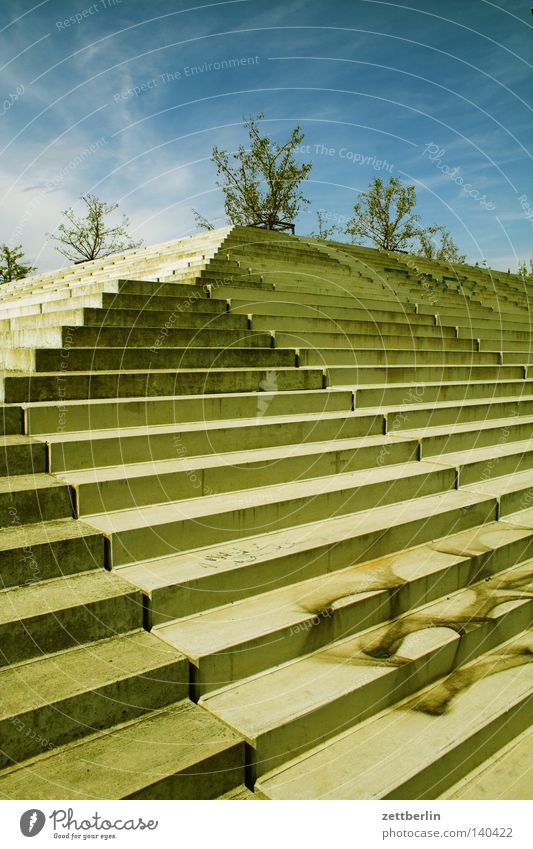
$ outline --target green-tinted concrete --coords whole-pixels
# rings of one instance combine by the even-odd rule
[[[518,276],[465,266],[456,269],[416,257],[248,228],[227,228],[4,284],[0,304],[0,683],[3,699],[1,798],[203,798],[237,800],[268,798],[486,798],[527,760],[526,703],[530,691],[533,531],[533,351],[528,290]],[[492,705],[486,694],[507,675]],[[527,798],[526,779],[514,783],[520,798]]]

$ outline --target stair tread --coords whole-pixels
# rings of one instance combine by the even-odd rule
[[[451,490],[441,494],[423,496],[417,500],[379,507],[357,513],[338,516],[300,526],[255,535],[242,539],[148,560],[121,567],[120,574],[149,592],[172,583],[181,583],[210,574],[220,574],[238,565],[244,568],[251,563],[265,562],[280,553],[301,552],[307,551],[318,545],[334,544],[350,537],[354,534],[386,529],[418,517],[429,518],[451,507],[466,508],[481,502],[491,503],[492,497],[456,490]]]
[[[95,571],[61,577],[24,586],[0,590],[0,625],[33,617],[40,616],[67,608],[82,606],[96,602],[134,594],[134,588],[116,574],[104,571]],[[139,596],[138,603],[142,604]]]
[[[478,659],[468,666],[473,672],[473,682],[454,697],[445,713],[433,715],[414,708],[417,697],[411,697],[365,721],[355,728],[303,755],[270,774],[262,777],[256,785],[256,792],[271,798],[381,799],[391,797],[396,786],[401,784],[411,774],[431,765],[433,759],[463,740],[467,741],[478,730],[498,718],[504,721],[511,705],[519,703],[533,692],[533,681],[528,664],[506,669],[504,664],[498,670],[498,660],[509,652],[523,650],[530,653],[533,646],[533,635],[518,636],[509,644],[486,654],[483,659],[487,664],[485,677],[475,680],[476,668],[484,670]],[[418,698],[439,693],[440,681],[419,692]],[[424,798],[433,798],[431,784]]]
[[[472,463],[487,460],[491,460],[499,457],[510,456],[517,454],[529,452],[533,450],[533,439],[505,443],[503,442],[486,446],[470,448],[463,451],[451,452],[444,452],[438,455],[448,465],[460,466]]]
[[[444,792],[438,798],[453,800],[473,800],[477,799],[498,800],[531,800],[533,796],[533,729],[528,729],[509,744],[497,752],[478,768]]]
[[[517,471],[509,474],[493,477],[463,486],[462,489],[489,495],[501,496],[507,493],[524,489],[530,489],[533,485],[533,473],[531,469],[527,469],[523,471]],[[510,519],[507,515],[506,520]]]
[[[476,432],[495,429],[504,428],[509,425],[529,424],[533,424],[533,416],[525,415],[518,415],[491,419],[484,418],[483,420],[471,422],[459,422],[447,425],[437,425],[410,429],[406,428],[393,432],[404,437],[416,437],[423,439],[427,437],[444,435],[444,436],[467,432]]]
[[[0,552],[10,550],[22,546],[30,549],[38,545],[71,539],[82,539],[88,537],[100,537],[100,532],[90,525],[82,521],[71,518],[40,521],[34,524],[24,525],[18,524],[0,529]]]
[[[233,646],[243,645],[249,640],[270,634],[283,627],[293,627],[329,615],[331,611],[350,603],[356,596],[360,599],[373,595],[386,597],[393,586],[414,578],[439,573],[466,559],[462,556],[445,554],[427,546],[417,548],[364,564],[360,564],[252,597],[156,627],[153,632],[175,646],[190,658],[197,660],[204,655],[215,654]]]
[[[239,601],[212,608],[201,613],[177,619],[156,627],[153,631],[195,661],[204,655],[211,655],[265,635],[274,634],[277,629],[304,625],[358,600],[363,601],[370,596],[382,596],[385,602],[392,590],[416,580],[433,578],[437,585],[454,566],[480,554],[488,552],[515,540],[533,538],[533,529],[519,529],[500,521],[445,537],[436,541],[328,573]]]
[[[409,612],[391,622],[382,623],[359,634],[333,642],[311,654],[295,659],[203,696],[201,702],[218,716],[236,727],[251,741],[272,729],[286,724],[296,717],[302,717],[349,692],[354,692],[383,676],[393,675],[399,663],[415,661],[438,650],[443,645],[460,641],[461,635],[450,624],[434,625],[440,622],[462,622],[466,616],[470,623],[467,628],[475,628],[478,614],[477,594],[473,586]],[[396,635],[400,623],[411,621],[417,629],[402,637],[397,651],[385,654],[369,655],[365,649],[377,650],[376,646],[386,646],[391,630]],[[517,599],[511,588],[508,595],[502,592],[503,601],[484,613],[486,619],[496,621],[510,609],[531,603],[531,599]],[[513,585],[517,569],[513,568],[490,580],[498,589]],[[531,582],[533,561],[521,565],[521,572]]]
[[[67,745],[0,774],[0,797],[6,799],[86,799],[121,798],[134,795],[147,785],[182,771],[193,770],[207,759],[241,745],[239,736],[230,728],[197,706],[186,700],[140,718]]]
[[[164,665],[184,660],[183,655],[151,634],[141,630],[124,635],[118,635],[13,665],[0,670],[0,685],[3,695],[0,715],[5,718],[74,697],[80,694],[135,675],[149,674]]]
[[[50,489],[58,489],[65,488],[65,484],[53,476],[46,473],[37,472],[30,474],[17,475],[6,477],[0,477],[0,494],[6,494],[18,492],[35,491]]]

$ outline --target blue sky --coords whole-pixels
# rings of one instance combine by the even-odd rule
[[[297,220],[297,233],[314,230],[316,209],[321,209],[331,223],[344,221],[373,176],[397,176],[416,185],[419,209],[425,222],[446,224],[470,262],[486,258],[493,267],[515,269],[518,260],[532,255],[533,184],[531,162],[533,147],[533,16],[528,3],[517,0],[407,0],[406,5],[378,0],[236,0],[214,3],[126,0],[3,0],[0,27],[1,98],[0,105],[0,242],[21,243],[41,271],[64,264],[45,236],[58,225],[62,208],[79,205],[79,195],[88,191],[114,202],[130,217],[132,233],[150,244],[194,232],[193,206],[217,223],[223,223],[223,199],[210,158],[213,143],[232,151],[245,139],[241,116],[262,110],[269,133],[281,142],[298,122],[306,133],[300,158],[314,165],[305,191],[311,202]]]

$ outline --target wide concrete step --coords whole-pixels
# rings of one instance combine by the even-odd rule
[[[263,368],[294,367],[297,362],[295,350],[234,346],[221,349],[197,347],[168,348],[163,344],[149,348],[135,347],[106,347],[84,348],[42,349],[22,348],[4,351],[0,355],[0,359],[5,369],[34,372],[71,372],[145,369],[149,371],[155,369],[201,369]]]
[[[488,493],[498,499],[499,511],[500,516],[509,518],[511,513],[520,515],[519,511],[527,510],[533,502],[533,475],[526,462],[526,469],[522,471],[514,471],[494,477],[482,475],[476,480],[469,484],[465,484],[464,488],[483,495]]]
[[[314,349],[319,352],[325,349],[342,349],[351,348],[359,351],[363,349],[371,349],[375,351],[394,351],[398,349],[414,351],[427,350],[440,352],[449,351],[474,352],[478,350],[478,341],[473,339],[456,339],[449,336],[430,336],[401,334],[397,335],[388,334],[382,336],[375,333],[346,333],[333,327],[328,331],[312,331],[302,330],[293,332],[283,331],[277,331],[274,335],[275,345],[283,348]],[[489,348],[484,348],[484,352],[491,352]],[[513,343],[519,345],[523,343]]]
[[[403,335],[410,338],[414,336],[445,338],[453,339],[457,337],[456,327],[436,326],[429,316],[414,316],[408,320],[403,321],[393,320],[388,321],[375,318],[368,314],[360,319],[347,319],[345,312],[343,317],[335,318],[292,315],[292,311],[285,310],[278,315],[251,313],[253,329],[259,331],[270,331],[294,333],[307,332],[319,332],[353,334],[374,334],[378,337],[392,335]],[[231,312],[224,318],[246,318],[245,314]],[[478,338],[471,335],[464,334],[464,338]]]
[[[523,314],[501,315],[496,312],[481,315],[474,311],[469,315],[461,315],[459,311],[451,313],[445,309],[435,309],[442,324],[449,324],[453,323],[461,330],[471,331],[479,328],[483,328],[483,334],[478,334],[481,338],[488,333],[488,334],[513,332],[531,332],[531,318],[526,310]],[[468,335],[477,336],[475,332]]]
[[[493,522],[497,516],[497,498],[465,491],[452,490],[438,494],[396,503],[272,532],[268,531],[246,538],[137,562],[120,569],[120,575],[142,589],[147,598],[147,609],[153,625],[228,604],[373,559],[378,558],[452,534]],[[532,528],[533,519],[521,516],[522,527]]]
[[[526,632],[480,657],[473,657],[467,664],[428,686],[419,695],[409,697],[394,707],[383,711],[356,727],[262,778],[256,786],[255,792],[265,798],[295,799],[299,798],[362,799],[434,799],[525,730],[530,724],[533,684],[529,662],[533,646],[532,632]]]
[[[254,315],[254,319],[273,320],[277,323],[290,315],[295,325],[302,323],[305,327],[305,321],[327,321],[344,326],[349,323],[386,323],[399,324],[405,327],[411,324],[423,327],[436,325],[435,316],[427,315],[415,315],[414,304],[409,311],[405,308],[410,305],[401,305],[397,311],[386,307],[386,303],[378,302],[384,309],[376,308],[372,305],[368,308],[354,304],[351,308],[322,305],[295,303],[296,297],[278,301],[264,301],[255,299],[245,300],[241,298],[232,298],[229,302],[230,315]]]
[[[470,324],[456,325],[457,335],[458,338],[475,338],[480,340],[480,348],[486,350],[487,346],[493,349],[505,350],[510,342],[524,342],[529,343],[531,338],[531,324],[525,324],[509,326],[489,325],[475,321],[477,322]]]
[[[57,578],[17,588],[11,588],[0,591],[0,665],[3,666],[38,657],[67,648],[140,628],[143,623],[143,605],[142,594],[115,574],[103,570],[70,576],[63,575]]]
[[[299,350],[299,362],[301,366],[364,366],[368,365],[391,366],[435,366],[468,365],[474,367],[485,365],[500,366],[500,352],[487,352],[446,350],[424,349],[419,348],[414,350],[408,347],[401,349],[371,349],[365,348],[361,349],[350,347],[345,343],[343,347],[333,348],[309,349],[304,348]]]
[[[88,308],[93,308],[106,311],[123,310],[134,310],[142,313],[165,312],[169,315],[175,311],[184,314],[191,310],[192,305],[189,297],[169,297],[157,295],[141,295],[103,292],[90,294],[82,294],[72,290],[67,297],[50,297],[44,300],[40,297],[27,298],[16,302],[11,306],[4,306],[0,311],[0,318],[16,318]],[[208,299],[206,294],[201,300],[201,312],[207,315],[217,316],[226,312],[226,303],[220,300]],[[56,293],[61,296],[63,292]]]
[[[533,554],[533,529],[519,529],[500,521],[439,539],[428,544],[333,572],[257,596],[157,626],[155,633],[185,654],[193,665],[193,695],[196,699],[205,693],[316,650],[323,646],[386,620],[392,620],[415,608],[506,570]],[[157,611],[152,611],[152,622],[157,622]]]
[[[428,381],[413,385],[413,382],[394,385],[379,384],[355,389],[355,409],[393,407],[401,409],[416,404],[426,405],[430,402],[440,405],[449,402],[460,402],[460,404],[455,403],[455,416],[461,416],[460,408],[466,402],[484,399],[487,409],[498,399],[513,399],[513,404],[522,397],[530,397],[533,390],[533,381],[526,379],[516,380],[502,379],[476,380],[472,377],[461,381]],[[414,416],[409,421],[414,421]]]
[[[3,528],[69,517],[73,515],[71,498],[68,486],[49,475],[37,473],[33,475],[22,474],[14,477],[0,477],[0,527]]]
[[[82,278],[63,279],[29,290],[14,292],[1,299],[0,316],[20,305],[49,305],[53,302],[74,300],[80,298],[94,298],[94,303],[101,306],[103,301],[97,297],[106,295],[107,307],[111,296],[143,296],[147,298],[162,296],[182,299],[183,303],[180,302],[180,309],[185,304],[210,297],[207,288],[203,285],[194,285],[194,274],[179,276],[180,283],[163,283],[144,281],[110,279],[107,272],[92,276],[89,280]],[[191,282],[183,282],[185,277]],[[47,311],[40,309],[36,312]]]
[[[533,729],[528,729],[492,755],[483,763],[440,794],[439,799],[462,800],[530,800],[533,781]]]
[[[439,454],[439,458],[446,466],[452,465],[458,470],[458,486],[465,486],[495,478],[517,474],[531,469],[533,465],[533,439],[471,448],[457,452],[446,451]],[[530,480],[533,486],[533,474]],[[433,457],[434,463],[437,458]]]
[[[75,493],[75,511],[78,516],[223,493],[305,479],[332,475],[380,465],[397,464],[418,459],[418,444],[416,440],[394,440],[382,435],[350,439],[340,438],[330,442],[314,442],[225,453],[186,459],[137,462],[133,464],[72,471],[60,474],[59,479],[68,484]]]
[[[248,319],[246,315],[233,315],[223,312],[215,314],[203,312],[192,307],[186,311],[165,311],[129,309],[116,309],[109,310],[85,307],[51,311],[38,316],[26,316],[10,319],[8,327],[0,326],[0,330],[20,331],[41,329],[60,325],[71,326],[98,326],[132,328],[157,327],[162,329],[169,326],[176,329],[184,328],[211,329],[248,329]]]
[[[109,538],[109,563],[113,566],[170,554],[203,545],[219,543],[257,534],[267,528],[272,532],[282,528],[309,523],[378,506],[448,491],[455,486],[456,474],[455,469],[423,462],[413,462],[393,466],[338,474],[331,476],[242,490],[236,493],[227,493],[103,514],[89,514],[85,520]]]
[[[0,528],[0,584],[2,588],[30,585],[42,581],[75,574],[93,569],[104,569],[104,537],[87,524],[71,518],[32,522],[28,524],[21,524],[15,514],[14,519],[8,526]]]
[[[186,699],[128,722],[123,722],[108,731],[91,734],[84,740],[61,747],[0,774],[0,799],[102,799],[214,799],[231,792],[244,781],[244,742],[234,731],[201,708]]]
[[[479,425],[480,435],[484,424],[490,429],[493,423],[500,421],[509,423],[511,429],[514,420],[518,425],[522,417],[527,418],[533,416],[533,396],[524,393],[502,398],[491,397],[489,405],[484,398],[464,398],[459,406],[455,401],[442,400],[428,405],[422,401],[416,403],[416,393],[414,396],[415,402],[401,405],[391,405],[388,409],[374,408],[385,415],[387,425],[386,432],[414,431],[423,437],[427,428],[442,428],[442,433],[448,431],[452,439],[456,423],[459,427],[466,424]],[[515,384],[520,391],[521,384]]]
[[[424,365],[395,365],[388,363],[382,366],[335,366],[327,368],[327,385],[338,386],[369,384],[379,384],[414,383],[421,384],[433,382],[440,380],[444,382],[465,381],[502,381],[519,380],[526,377],[526,368],[519,366],[480,365],[448,365],[444,364]]]
[[[272,375],[259,392],[183,396],[117,398],[112,400],[94,399],[89,405],[84,401],[35,402],[26,406],[0,407],[4,414],[6,423],[21,432],[24,413],[26,432],[33,435],[55,433],[73,433],[79,431],[108,429],[110,433],[115,428],[129,428],[168,424],[240,419],[249,418],[253,421],[279,419],[280,424],[294,415],[302,416],[331,413],[337,411],[350,411],[352,407],[352,390],[316,390],[276,392],[274,379]]]
[[[79,348],[149,348],[155,351],[162,347],[169,348],[182,348],[186,347],[209,348],[243,347],[248,348],[268,348],[272,346],[272,338],[269,333],[251,331],[244,329],[181,328],[177,329],[170,327],[148,327],[116,328],[101,326],[54,326],[33,330],[27,329],[0,334],[0,343],[5,348],[62,348],[66,349]],[[288,345],[278,347],[294,347]]]
[[[389,432],[397,434],[399,438],[409,437],[418,439],[420,443],[420,457],[435,457],[441,454],[464,451],[489,446],[497,446],[519,442],[530,439],[533,432],[533,416],[517,415],[517,409],[513,411],[514,415],[499,419],[486,419],[481,408],[479,408],[480,418],[471,422],[458,422],[453,424],[429,426],[421,428],[407,429],[400,428]]]
[[[282,285],[277,285],[275,290],[264,288],[233,288],[227,287],[213,288],[212,297],[213,301],[222,300],[230,302],[231,311],[259,314],[286,314],[289,308],[295,315],[326,316],[333,318],[367,318],[375,313],[382,320],[393,319],[402,320],[402,316],[412,316],[415,312],[415,305],[406,299],[398,300],[384,297],[384,293],[373,294],[361,287],[359,290],[335,289],[328,291],[313,291],[312,286],[308,284],[308,291],[294,287],[288,289]]]
[[[243,735],[251,745],[250,777],[259,776],[298,754],[404,698],[436,680],[459,670],[462,665],[501,645],[531,626],[533,614],[532,563],[528,561],[512,569],[409,612],[386,623],[372,627],[353,637],[330,643],[323,649],[203,696],[200,703]]]
[[[67,400],[149,396],[163,396],[228,392],[261,391],[262,387],[279,391],[315,389],[322,389],[323,377],[321,369],[302,369],[282,367],[258,368],[251,366],[247,368],[219,369],[178,369],[126,370],[102,372],[66,372],[18,375],[14,373],[4,376],[0,385],[0,400],[10,403],[69,399]]]
[[[142,630],[91,643],[90,650],[83,646],[68,649],[56,654],[0,669],[0,684],[3,695],[0,713],[0,727],[2,731],[2,750],[0,756],[0,767],[5,767],[82,737],[186,697],[188,684],[187,662],[180,654],[157,638]]]
[[[327,442],[331,440],[376,436],[383,433],[383,417],[344,411],[327,412],[234,419],[234,420],[195,421],[173,424],[128,427],[118,431],[114,428],[54,434],[43,434],[40,438],[48,443],[49,465],[54,474],[67,470],[91,469],[100,467],[172,460],[186,461],[196,456],[225,454],[236,450],[245,451],[278,446],[290,450],[290,446],[306,443]]]

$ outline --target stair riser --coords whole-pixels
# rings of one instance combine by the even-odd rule
[[[157,350],[161,348],[173,348],[202,347],[220,349],[229,347],[260,348],[270,348],[273,342],[269,333],[244,330],[206,330],[184,329],[180,330],[152,328],[138,329],[102,327],[74,327],[59,328],[31,331],[20,331],[2,335],[0,342],[3,348],[64,348],[68,349],[89,348],[122,348],[126,349],[145,348]],[[289,345],[278,347],[292,347]]]
[[[160,328],[163,335],[165,328],[174,329],[185,329],[189,328],[231,330],[248,329],[248,320],[246,315],[232,315],[224,313],[214,315],[194,310],[192,306],[189,311],[176,311],[172,312],[149,310],[144,311],[123,309],[106,310],[94,308],[72,309],[48,313],[41,316],[11,319],[9,330],[14,331],[33,330],[61,325],[90,327],[94,326],[132,328]]]
[[[96,532],[77,538],[51,541],[45,544],[33,545],[25,529],[20,528],[19,548],[4,549],[0,551],[0,587],[20,586],[86,571],[104,569],[104,537]]]
[[[533,467],[533,451],[521,453],[500,457],[495,457],[489,460],[485,460],[467,464],[459,467],[459,486],[475,485],[476,483],[485,482],[493,478],[520,472]],[[445,463],[445,454],[443,460]]]
[[[20,475],[26,475],[44,473],[46,470],[46,449],[43,444],[27,442],[27,444],[11,445],[7,445],[0,447],[0,477]]]
[[[327,386],[334,386],[376,384],[381,384],[385,386],[396,383],[409,384],[413,383],[420,384],[431,381],[433,383],[440,381],[478,381],[519,380],[524,377],[524,369],[516,366],[449,366],[445,365],[423,366],[400,366],[396,368],[380,367],[368,367],[352,368],[348,366],[341,368],[327,368]]]
[[[27,378],[5,377],[3,381],[4,400],[8,403],[30,401],[42,401],[108,399],[120,397],[159,397],[163,396],[228,392],[259,392],[264,385],[271,390],[275,385],[278,391],[317,389],[322,389],[322,370],[291,369],[284,372],[275,370],[243,371],[221,372],[210,371],[202,372],[156,372],[148,373],[70,374],[66,372],[51,376],[35,375]]]
[[[402,431],[417,427],[422,428],[450,424],[485,422],[492,419],[501,419],[508,418],[512,421],[517,421],[519,416],[533,416],[533,400],[527,398],[512,400],[494,398],[490,404],[482,403],[467,405],[444,407],[425,407],[403,411],[392,411],[387,414],[387,432],[395,432],[401,434]],[[435,444],[439,444],[437,437],[426,437],[426,440],[435,440]],[[481,430],[478,438],[483,438]]]
[[[0,724],[0,732],[3,743],[0,755],[0,769],[52,748],[86,736],[96,730],[110,727],[186,697],[188,684],[187,662],[180,660],[160,667],[143,676],[137,675],[129,678],[125,675],[121,681],[51,704],[45,705],[32,711],[5,719]]]
[[[383,459],[381,447],[314,454],[303,457],[294,457],[269,463],[261,462],[242,465],[200,469],[184,472],[159,473],[141,478],[125,477],[120,480],[77,486],[77,514],[81,516],[89,514],[137,507],[144,504],[154,504],[228,492],[234,492],[259,486],[263,486],[369,468],[379,461],[381,466],[417,460],[417,441],[392,446]]]
[[[188,770],[184,770],[161,780],[147,785],[138,791],[122,798],[132,800],[148,799],[153,800],[195,800],[214,799],[240,784],[244,783],[245,777],[245,758],[244,743],[238,743],[218,755],[201,759]]]
[[[301,349],[301,356],[305,353],[302,349],[313,348],[319,352],[324,348],[339,348],[370,349],[374,351],[392,352],[398,349],[426,350],[436,351],[441,356],[450,351],[470,352],[477,352],[477,340],[464,339],[458,340],[447,337],[427,336],[389,335],[382,337],[376,334],[348,334],[340,332],[316,332],[303,330],[293,333],[283,331],[275,333],[276,345],[281,348],[292,347]]]
[[[48,488],[32,489],[0,494],[0,527],[8,527],[21,524],[28,524],[72,516],[72,505],[68,487],[59,487],[55,486]]]
[[[0,625],[0,666],[17,663],[51,653],[137,629],[142,627],[143,614],[142,597],[141,593],[132,591],[129,595],[122,595],[95,602],[81,600],[78,604],[38,616],[15,619],[15,608],[13,621]]]
[[[3,406],[0,409],[0,434],[9,435],[21,434],[23,431],[23,417],[22,410],[19,406],[11,408]]]
[[[454,327],[448,327],[436,326],[428,321],[419,323],[415,321],[401,323],[389,321],[369,320],[368,316],[362,320],[330,319],[318,317],[314,318],[288,314],[289,310],[285,308],[285,314],[275,315],[259,315],[250,309],[248,313],[253,314],[252,326],[255,331],[273,331],[294,333],[301,332],[319,332],[351,334],[373,334],[377,337],[403,335],[408,338],[417,337],[435,337],[441,339],[456,339],[456,332]],[[232,318],[246,317],[232,311],[227,317]]]
[[[512,424],[512,420],[507,425],[496,428],[465,431],[459,433],[430,437],[422,437],[421,444],[421,457],[426,459],[433,458],[445,453],[466,450],[470,448],[479,448],[485,446],[497,446],[530,439],[532,435],[533,426],[531,422]]]
[[[57,432],[145,426],[167,424],[249,418],[260,418],[266,421],[272,416],[351,411],[352,392],[340,390],[333,392],[329,391],[271,393],[267,391],[245,395],[234,395],[162,398],[148,398],[141,400],[106,401],[90,404],[64,404],[58,402],[26,408],[26,431],[36,435]],[[16,411],[22,423],[22,411],[18,407]]]
[[[289,423],[282,426],[278,423],[269,424],[267,418],[264,424],[239,428],[220,428],[146,435],[89,441],[54,442],[50,444],[50,468],[55,474],[59,471],[171,459],[184,459],[206,454],[210,455],[240,450],[299,444],[305,442],[317,442],[381,434],[382,430],[382,419],[378,416],[349,417]]]
[[[491,382],[487,383],[460,383],[447,385],[423,384],[412,388],[388,386],[384,385],[377,388],[364,388],[355,390],[355,409],[361,409],[374,406],[388,406],[419,403],[442,402],[484,399],[489,401],[530,394],[533,388],[527,381],[510,381],[506,383]],[[414,418],[406,418],[408,428],[414,427]],[[453,409],[456,416],[461,415],[461,409],[459,405]],[[431,424],[439,424],[441,421],[431,419]],[[486,409],[491,409],[489,404]]]
[[[19,368],[34,369],[38,372],[62,371],[103,371],[111,369],[174,369],[268,368],[292,367],[296,365],[295,351],[272,348],[240,350],[229,348],[222,350],[197,349],[193,348],[177,349],[162,347],[156,347],[152,349],[137,349],[133,348],[119,349],[67,349],[63,351],[45,350],[20,350],[3,353],[2,358],[9,361],[11,368]],[[27,359],[27,355],[33,355],[33,363],[24,366],[14,365],[19,357]]]
[[[387,320],[387,317],[401,321],[403,316],[415,314],[414,304],[396,302],[392,300],[380,299],[378,295],[374,298],[368,297],[368,292],[344,292],[344,298],[342,289],[335,290],[332,286],[325,294],[300,292],[289,290],[278,284],[275,290],[265,288],[222,287],[213,290],[213,300],[231,300],[232,310],[261,314],[265,311],[269,314],[286,315],[288,308],[294,307],[296,314],[313,316],[317,314],[336,318],[349,317],[368,319],[369,313],[377,313],[382,320]]]
[[[409,351],[387,350],[383,351],[347,350],[338,350],[324,349],[322,350],[301,350],[299,356],[300,366],[333,366],[338,365],[353,366],[358,365],[363,366],[367,365],[392,366],[405,365],[410,367],[430,365],[438,370],[441,365],[447,366],[462,365],[474,367],[483,366],[499,366],[499,353],[488,353],[445,351]]]

